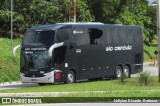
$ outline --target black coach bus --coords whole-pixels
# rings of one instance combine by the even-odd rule
[[[69,83],[73,83],[78,80],[87,79],[91,80],[92,79],[111,77],[115,77],[117,78],[122,76],[122,74],[128,77],[132,74],[138,73],[143,70],[143,45],[142,30],[140,26],[118,25],[114,25],[98,23],[58,23],[60,24],[48,25],[44,25],[32,28],[27,31],[24,36],[21,46],[15,46],[14,53],[18,47],[21,47],[20,68],[20,74],[21,82],[26,83],[37,83],[41,84],[46,83],[55,83],[60,82]]]

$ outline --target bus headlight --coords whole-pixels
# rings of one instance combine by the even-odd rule
[[[59,73],[63,71],[61,71],[56,69],[54,71],[55,73]]]

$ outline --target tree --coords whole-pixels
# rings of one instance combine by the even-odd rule
[[[8,4],[9,0],[2,0],[0,4],[0,36],[5,35],[9,32],[10,26],[10,12],[8,8],[10,6]]]
[[[60,22],[69,22],[69,2],[72,6],[73,4],[71,0],[24,0],[13,0],[13,27],[14,35],[16,35],[20,33],[24,33],[28,28],[38,25],[45,24],[52,24]],[[0,22],[1,26],[0,28],[0,32],[7,32],[4,34],[1,35],[11,35],[9,34],[10,30],[10,17],[11,13],[10,8],[10,0],[2,0],[2,1],[0,4]],[[93,21],[94,19],[94,18],[90,13],[90,9],[89,11],[88,6],[86,0],[77,0],[77,21],[80,22]],[[71,12],[73,9],[70,10]]]
[[[152,42],[152,41],[154,38],[155,32],[155,28],[154,30],[156,23],[155,25],[155,20],[152,19],[155,19],[156,15],[155,16],[154,11],[148,11],[152,8],[148,6],[148,4],[147,0],[126,0],[122,2],[121,1],[120,8],[120,12],[116,20],[115,19],[115,23],[129,25],[141,25],[143,29],[144,42],[148,42],[146,43]],[[153,16],[150,15],[152,14]]]
[[[58,12],[60,14],[56,17],[60,20],[56,20],[59,22],[65,22],[72,21],[73,23],[73,0],[54,0],[54,3],[58,5],[56,6],[60,8]],[[76,4],[76,8],[77,12],[76,11],[77,17],[76,15],[77,21],[78,22],[90,22],[94,21],[94,17],[90,14],[90,11],[87,4],[86,0],[77,0]],[[69,16],[70,14],[70,18]]]
[[[155,38],[156,32],[156,12],[155,8],[148,6],[148,1],[146,0],[93,0],[87,0],[88,5],[91,11],[91,14],[95,17],[95,21],[110,24],[116,24],[133,25],[141,25],[143,29],[144,41],[148,43],[153,42],[151,41]]]
[[[91,14],[95,17],[95,21],[98,22],[109,23],[113,24],[111,23],[114,23],[115,19],[116,19],[118,10],[120,8],[118,8],[120,4],[120,1],[122,0],[93,0],[95,1],[91,0],[87,0],[89,6],[91,11]]]

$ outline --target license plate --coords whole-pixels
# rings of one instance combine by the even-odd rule
[[[31,79],[32,82],[37,82],[37,79]]]

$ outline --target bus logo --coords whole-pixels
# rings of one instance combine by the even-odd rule
[[[74,30],[73,33],[74,34],[82,34],[84,32],[82,31],[78,31]]]

